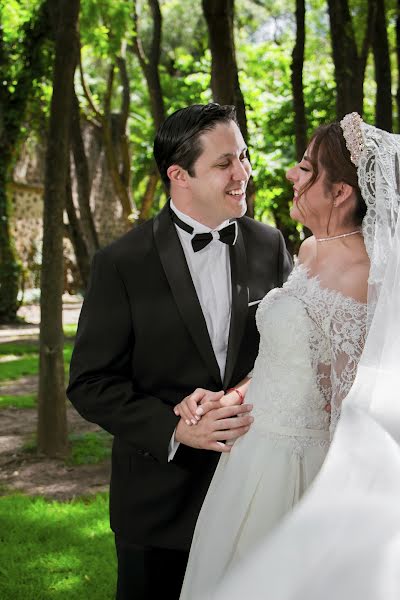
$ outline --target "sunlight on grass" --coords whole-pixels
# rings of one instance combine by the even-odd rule
[[[33,343],[8,343],[0,344],[0,358],[2,359],[0,363],[0,381],[15,380],[25,376],[29,376],[38,374],[39,366],[39,347],[37,342]],[[64,366],[67,373],[70,361],[72,353],[73,345],[73,341],[67,341],[64,346],[63,354],[64,356]]]
[[[76,335],[77,329],[77,324],[65,324],[63,327],[64,335],[67,337],[73,337]]]
[[[37,398],[35,394],[31,395],[20,395],[16,396],[8,395],[4,395],[0,396],[0,408],[14,408],[23,409],[36,408],[37,404]]]
[[[0,498],[0,587],[2,600],[66,599],[71,600],[111,600],[114,596],[116,566],[113,536],[108,525],[108,495],[102,494],[89,499],[81,499],[63,503],[46,501],[42,498],[33,498],[20,495],[4,496]]]

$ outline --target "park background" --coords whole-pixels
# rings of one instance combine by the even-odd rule
[[[0,0],[0,597],[5,600],[62,599],[104,600],[113,598],[115,581],[113,537],[109,530],[107,490],[111,437],[95,426],[84,422],[66,402],[65,385],[78,315],[94,252],[134,226],[152,217],[167,200],[152,158],[152,142],[156,129],[168,114],[185,105],[213,101],[236,106],[243,135],[248,142],[253,170],[248,196],[250,216],[279,227],[293,255],[306,232],[287,217],[293,195],[284,172],[301,157],[312,129],[322,123],[340,118],[347,112],[358,111],[370,123],[390,131],[400,131],[400,0],[43,0]]]

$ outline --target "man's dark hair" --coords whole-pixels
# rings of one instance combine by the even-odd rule
[[[161,126],[158,131],[154,143],[154,155],[162,180],[169,191],[170,181],[166,170],[173,164],[177,164],[187,171],[190,176],[194,176],[194,164],[202,152],[200,137],[204,133],[213,129],[220,123],[226,123],[233,121],[237,124],[237,120],[235,107],[228,105],[222,106],[216,103],[212,103],[205,105],[193,105],[179,110],[170,115]]]

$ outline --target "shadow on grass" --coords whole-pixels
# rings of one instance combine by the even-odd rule
[[[49,599],[82,600],[110,600],[114,598],[116,565],[113,535],[109,529],[108,512],[108,495],[103,494],[89,499],[80,499],[65,503],[49,502],[40,497],[34,498],[21,495],[4,496],[0,498],[0,591],[2,600],[45,600]]]

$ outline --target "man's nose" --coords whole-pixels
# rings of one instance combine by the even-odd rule
[[[248,180],[251,174],[251,167],[247,160],[246,163],[245,163],[240,160],[236,160],[234,166],[233,172],[232,174],[232,178],[237,181]]]

